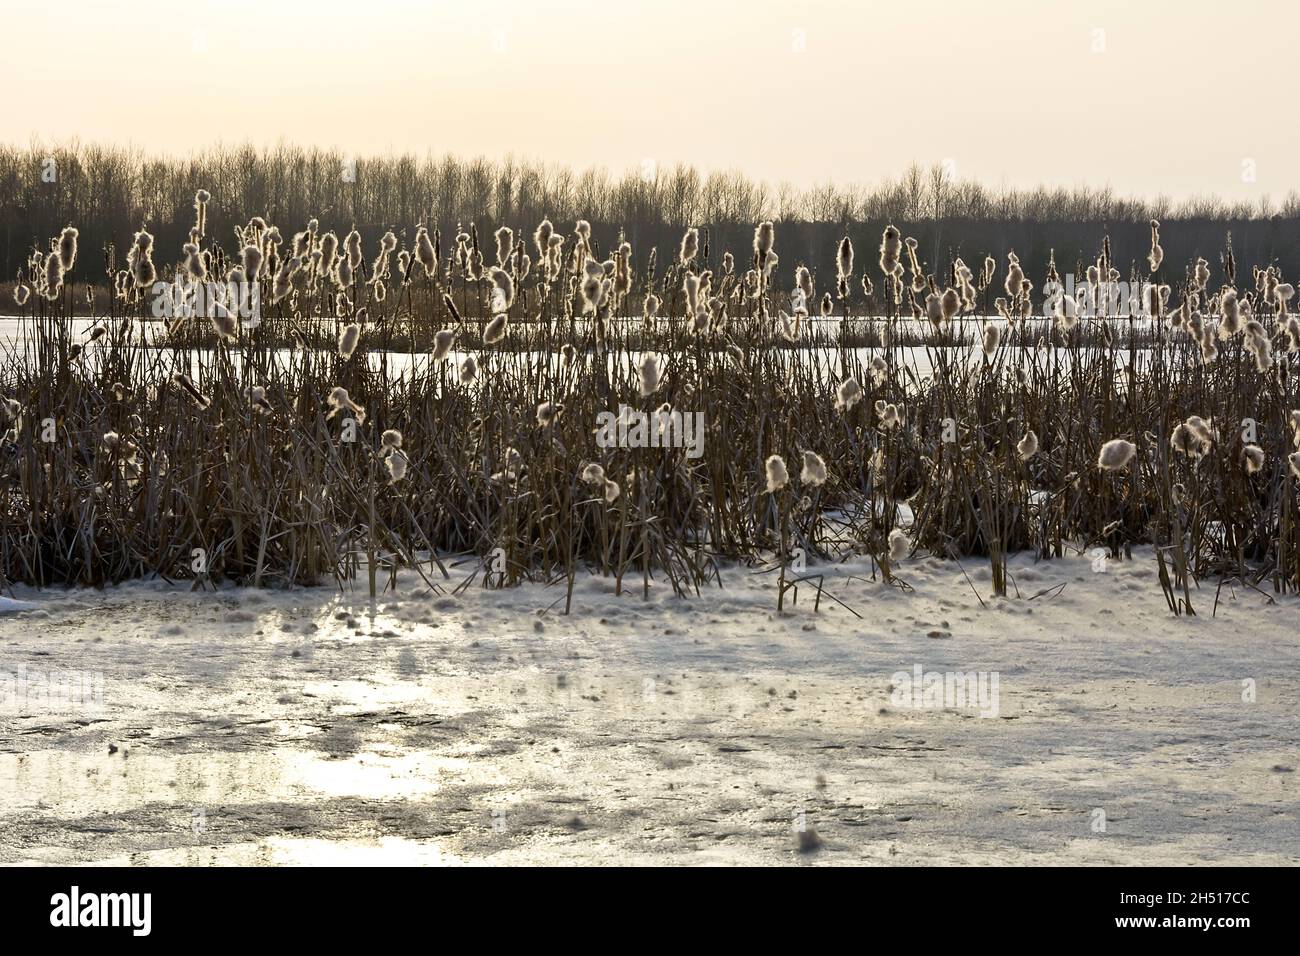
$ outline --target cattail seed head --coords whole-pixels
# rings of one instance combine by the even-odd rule
[[[503,312],[494,317],[485,327],[483,333],[483,341],[487,344],[493,344],[500,341],[505,337],[509,320],[508,315]]]
[[[351,358],[359,343],[361,332],[361,326],[355,322],[346,325],[341,329],[338,342],[338,356],[345,361]]]
[[[837,389],[835,406],[838,410],[847,411],[864,398],[864,393],[856,378],[850,377],[841,382]]]
[[[779,455],[772,455],[765,461],[766,487],[768,492],[773,493],[785,487],[789,481],[789,477],[785,462]]]
[[[1039,449],[1039,442],[1038,437],[1032,429],[1026,429],[1025,433],[1021,440],[1017,443],[1017,452],[1021,460],[1027,461],[1036,455]]]
[[[68,225],[61,232],[58,244],[58,256],[63,272],[71,271],[77,258],[79,232],[77,228]]]
[[[1242,457],[1245,470],[1248,474],[1253,474],[1259,472],[1262,468],[1265,462],[1265,453],[1261,447],[1255,444],[1246,444],[1242,450]]]
[[[803,454],[803,466],[800,476],[801,483],[811,487],[818,487],[826,483],[827,477],[827,472],[824,460],[814,452],[806,450]]]
[[[327,403],[331,409],[326,418],[331,419],[341,412],[348,412],[352,414],[357,424],[364,424],[365,418],[365,412],[364,407],[354,402],[346,389],[340,386],[336,386],[332,389],[327,397]]]
[[[890,561],[895,563],[903,560],[909,555],[912,545],[911,541],[901,529],[894,528],[888,536],[888,549]]]
[[[658,388],[663,368],[663,358],[656,353],[645,353],[641,358],[638,367],[641,397],[647,397],[653,394]]]
[[[550,425],[554,422],[562,415],[564,408],[564,404],[545,401],[538,405],[536,411],[536,420],[539,427],[545,427]]]
[[[406,454],[399,449],[394,448],[384,459],[385,464],[390,476],[389,484],[394,484],[404,478],[408,469],[409,460]]]
[[[1100,451],[1097,463],[1099,468],[1109,471],[1119,471],[1126,467],[1134,457],[1137,449],[1133,443],[1123,439],[1114,439],[1105,443]]]
[[[438,331],[434,337],[434,348],[431,354],[432,361],[440,361],[446,358],[452,347],[457,333],[454,330],[444,329]]]
[[[177,373],[172,376],[172,382],[179,388],[201,409],[206,409],[211,403],[211,399],[202,393],[189,377],[183,373]]]

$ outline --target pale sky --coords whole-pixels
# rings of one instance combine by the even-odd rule
[[[1118,194],[1179,199],[1209,192],[1234,200],[1279,199],[1300,184],[1300,138],[1294,69],[1300,9],[1292,0],[1066,0],[938,0],[911,4],[871,0],[260,0],[1,0],[7,37],[0,67],[0,137],[19,144],[80,139],[180,153],[220,143],[320,145],[363,155],[400,152],[521,157],[618,172],[686,160],[704,169],[735,169],[770,183],[871,182],[898,175],[909,162],[948,163],[958,176],[994,186],[1109,184]]]

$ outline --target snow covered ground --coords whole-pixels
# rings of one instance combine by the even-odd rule
[[[1295,766],[1300,762],[1300,600],[1225,589],[1215,617],[1212,585],[1195,594],[1197,618],[1169,615],[1149,550],[1096,571],[1088,555],[1042,563],[1021,555],[1012,564],[1020,597],[991,599],[986,566],[919,558],[901,568],[912,594],[869,579],[864,564],[826,569],[826,588],[862,617],[801,587],[798,604],[777,615],[774,575],[737,567],[723,573],[724,588],[679,601],[666,588],[614,596],[613,581],[592,575],[579,582],[572,615],[563,617],[563,587],[431,593],[413,576],[371,606],[363,591],[204,592],[145,582],[103,592],[14,590],[37,609],[0,613],[0,859],[2,863],[748,863],[985,863],[1240,864],[1300,862]],[[919,671],[951,677],[945,694],[904,693]],[[84,679],[80,701],[41,681],[71,672]]]

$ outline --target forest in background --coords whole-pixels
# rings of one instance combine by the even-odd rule
[[[784,268],[806,263],[814,272],[832,270],[835,241],[847,231],[861,250],[873,249],[888,222],[917,239],[928,270],[941,274],[957,255],[970,262],[1016,250],[1031,276],[1042,276],[1053,251],[1062,274],[1095,259],[1103,236],[1110,234],[1117,267],[1146,257],[1150,218],[1160,219],[1168,261],[1187,262],[1204,257],[1217,273],[1229,231],[1238,261],[1277,264],[1288,277],[1300,270],[1300,195],[1292,193],[1279,203],[1233,204],[1211,197],[1178,202],[1121,198],[1108,189],[1074,188],[994,189],[952,177],[947,167],[913,165],[896,178],[871,185],[827,184],[807,189],[761,183],[736,172],[703,173],[687,164],[617,173],[518,160],[404,155],[353,158],[340,151],[284,145],[272,148],[216,147],[181,157],[155,158],[133,148],[74,143],[61,145],[0,146],[0,282],[15,276],[34,246],[44,247],[66,225],[78,226],[85,255],[97,258],[107,242],[124,250],[134,230],[148,226],[164,256],[180,258],[197,189],[210,190],[209,234],[231,246],[234,227],[259,214],[291,233],[317,217],[326,229],[358,228],[369,249],[390,228],[408,245],[418,224],[441,228],[445,237],[474,222],[484,235],[502,223],[529,233],[544,216],[567,231],[578,218],[590,220],[598,246],[607,250],[623,232],[641,263],[654,246],[662,264],[672,255],[686,225],[703,228],[714,264],[728,248],[743,262],[757,220],[774,220]],[[88,281],[100,270],[87,268],[80,277]]]

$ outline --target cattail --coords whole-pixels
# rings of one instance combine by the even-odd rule
[[[1300,451],[1296,451],[1288,455],[1288,461],[1291,472],[1295,477],[1300,478]]]
[[[791,297],[791,307],[796,315],[802,314],[807,315],[812,301],[815,297],[814,284],[807,266],[798,266],[795,273],[796,287]]]
[[[793,342],[798,341],[800,334],[800,319],[798,315],[792,319],[784,310],[779,310],[778,315],[778,327],[779,333],[783,339],[789,342]]]
[[[129,254],[128,259],[135,284],[138,289],[150,288],[156,280],[157,274],[151,255],[152,237],[149,237],[149,246],[137,246],[133,248],[134,258]]]
[[[652,320],[657,316],[661,303],[659,297],[653,294],[647,294],[643,303],[643,318],[647,320]]]
[[[254,385],[248,388],[245,392],[245,398],[250,407],[256,412],[261,415],[269,415],[274,410],[266,397],[266,390],[264,386]]]
[[[490,308],[494,312],[507,312],[512,305],[514,298],[514,284],[511,275],[504,269],[497,267],[492,267],[489,271],[489,277],[493,283]]]
[[[992,357],[997,350],[1000,342],[1001,334],[1001,326],[993,322],[989,322],[984,325],[982,340],[983,350],[986,357]]]
[[[359,343],[361,332],[361,326],[355,322],[343,327],[339,334],[338,347],[338,355],[345,362],[351,358]]]
[[[863,391],[856,378],[848,377],[838,386],[837,390],[835,407],[839,410],[846,411],[850,409],[864,397]]]
[[[900,529],[894,528],[888,536],[888,546],[889,558],[891,562],[899,562],[906,558],[911,551],[912,543],[906,534]]]
[[[640,391],[642,397],[648,397],[656,391],[659,385],[663,367],[663,361],[661,356],[655,353],[645,353],[641,358],[638,369],[640,380]]]
[[[425,272],[426,277],[433,277],[437,268],[437,256],[427,228],[422,225],[416,231],[415,246],[416,258]]]
[[[603,467],[597,463],[588,463],[580,474],[580,479],[586,483],[595,486],[602,486],[607,479]]]
[[[544,218],[534,232],[533,237],[539,260],[544,260],[548,258],[550,251],[550,244],[554,231],[553,225],[548,218]]]
[[[1257,369],[1261,374],[1269,371],[1273,367],[1272,342],[1260,326],[1260,333],[1249,335],[1246,340],[1246,347],[1254,357]]]
[[[1100,469],[1111,471],[1118,471],[1126,467],[1137,453],[1136,445],[1124,439],[1114,439],[1105,443],[1100,450],[1097,464]]]
[[[1203,455],[1206,443],[1201,438],[1185,421],[1176,426],[1171,433],[1170,440],[1171,447],[1175,452],[1180,453],[1189,458],[1196,459]]]
[[[1151,236],[1151,243],[1148,261],[1150,272],[1154,273],[1159,270],[1164,258],[1164,251],[1159,242],[1160,238],[1159,231],[1160,223],[1153,218],[1150,222]]]
[[[881,400],[876,403],[875,409],[880,420],[880,426],[887,431],[902,424],[903,413],[901,404],[888,403]]]
[[[284,299],[292,289],[292,276],[298,272],[302,264],[300,259],[291,258],[283,261],[277,271],[272,284],[272,303],[278,302]]]
[[[772,494],[788,485],[789,477],[785,462],[779,455],[772,455],[766,461],[765,466],[767,491]]]
[[[20,282],[14,289],[14,299],[16,304],[20,307],[24,306],[30,297],[31,291],[30,287]]]
[[[345,388],[339,386],[332,389],[327,398],[327,404],[333,409],[327,414],[326,419],[333,419],[340,411],[346,411],[351,413],[358,425],[364,424],[365,418],[365,412],[364,407],[357,404],[353,401]]]
[[[564,404],[546,401],[539,404],[536,410],[536,420],[539,427],[545,427],[550,425],[558,419],[562,414],[564,410]]]
[[[565,371],[575,366],[579,359],[579,353],[575,346],[567,342],[561,349],[561,360],[562,367]]]
[[[682,266],[688,266],[695,258],[698,252],[698,228],[691,227],[687,229],[683,235],[680,245],[678,259]]]
[[[476,380],[478,372],[477,362],[473,355],[468,355],[462,362],[459,369],[458,376],[459,382],[465,386]]]
[[[437,332],[434,337],[434,348],[431,354],[431,360],[436,362],[445,359],[450,351],[454,342],[457,333],[453,330],[444,329]]]
[[[918,293],[924,289],[926,284],[926,278],[921,267],[918,256],[918,242],[914,237],[909,237],[904,240],[904,245],[912,277],[911,286],[912,291]],[[901,276],[902,269],[901,262],[896,268],[896,275]]]
[[[194,206],[196,215],[195,224],[195,230],[200,237],[206,235],[206,219],[207,205],[211,198],[210,193],[205,189],[198,189],[195,195]]]
[[[175,373],[170,380],[185,393],[200,409],[206,409],[211,403],[211,399],[202,393],[188,376],[182,373]]]
[[[344,241],[345,253],[350,274],[360,268],[363,260],[362,242],[360,234],[355,228],[349,232]]]
[[[837,259],[837,278],[846,281],[852,276],[854,265],[854,251],[852,243],[848,235],[844,235],[839,245]]]
[[[1164,313],[1170,292],[1170,287],[1166,285],[1148,284],[1143,288],[1146,314],[1151,317],[1161,317]]]
[[[1017,452],[1021,460],[1027,461],[1036,455],[1039,449],[1039,442],[1038,437],[1032,429],[1026,429],[1025,433],[1021,440],[1016,444]]]
[[[611,503],[615,502],[621,493],[621,489],[618,483],[607,479],[604,483],[604,496],[607,503]]]
[[[1229,288],[1224,290],[1220,299],[1221,319],[1219,333],[1221,338],[1226,339],[1239,332],[1240,312],[1240,305],[1236,290]]]
[[[773,251],[774,241],[774,228],[771,221],[763,221],[758,224],[755,230],[753,246],[759,268],[763,268],[769,255]]]
[[[207,267],[205,258],[201,253],[197,244],[191,242],[184,245],[182,250],[185,257],[185,268],[189,275],[197,281],[204,281],[207,276]]]
[[[822,318],[829,317],[833,312],[833,301],[829,293],[825,293],[822,298],[819,311]]]
[[[57,300],[62,292],[64,270],[60,257],[55,254],[45,256],[44,265],[44,293],[46,298],[51,301]]]
[[[1014,252],[1009,252],[1008,257],[1008,271],[1004,286],[1008,297],[1014,299],[1021,294],[1025,277],[1017,256]]]
[[[1054,300],[1055,320],[1062,329],[1067,331],[1074,327],[1078,320],[1078,305],[1075,299],[1068,295],[1061,294]]]
[[[483,330],[483,341],[487,344],[493,344],[504,339],[507,329],[509,319],[507,314],[503,312],[494,317]]]
[[[879,250],[880,254],[880,267],[883,273],[889,276],[901,274],[901,264],[899,260],[901,249],[901,234],[895,226],[889,224],[883,232]]]
[[[803,454],[803,465],[800,476],[801,483],[813,487],[818,487],[826,483],[827,477],[827,470],[824,460],[814,452],[806,450]]]
[[[407,455],[399,449],[394,449],[383,458],[390,477],[389,484],[394,484],[405,477],[409,462]]]
[[[494,235],[496,246],[497,266],[504,269],[507,265],[514,246],[513,230],[506,226],[501,226],[495,231]]]
[[[515,481],[521,473],[523,462],[521,453],[513,447],[508,447],[504,454],[505,467],[502,471],[495,473],[491,476],[493,481]]]
[[[250,282],[257,282],[263,261],[263,255],[261,250],[257,245],[248,244],[241,251],[241,259],[243,270]]]
[[[63,272],[72,271],[77,257],[79,232],[77,228],[68,225],[62,230],[58,243],[58,256]]]
[[[962,301],[958,294],[956,289],[945,289],[943,297],[940,300],[940,305],[943,310],[945,323],[950,323],[961,309],[962,305]]]
[[[1255,444],[1246,444],[1242,450],[1242,456],[1245,469],[1248,474],[1253,474],[1259,472],[1262,468],[1265,462],[1265,454],[1262,448]]]
[[[1210,273],[1207,261],[1199,257],[1196,261],[1193,272],[1193,282],[1197,289],[1204,290],[1210,279]]]
[[[386,429],[381,434],[381,445],[379,453],[382,457],[394,451],[401,448],[403,441],[403,435],[398,429]]]
[[[694,315],[698,308],[698,303],[700,283],[699,276],[693,273],[689,273],[684,277],[683,284],[683,290],[685,297],[686,310],[688,315]]]
[[[237,341],[238,336],[238,322],[235,316],[220,303],[213,303],[210,321],[220,340],[227,342]]]

